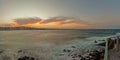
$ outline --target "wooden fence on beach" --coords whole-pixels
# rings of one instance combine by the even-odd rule
[[[115,36],[117,37],[111,37],[106,40],[106,43],[104,56],[104,60],[119,60],[120,58],[116,56],[119,55],[116,53],[118,53],[120,49],[119,50],[120,46],[119,47],[120,43],[120,36]],[[111,58],[111,56],[112,56],[112,57]]]

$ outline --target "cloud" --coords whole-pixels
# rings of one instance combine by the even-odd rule
[[[24,24],[26,24],[39,22],[43,19],[41,19],[37,17],[31,17],[29,18],[18,18],[14,19],[14,22],[21,25]]]
[[[44,29],[44,27],[53,28],[64,28],[62,27],[67,28],[67,27],[70,28],[80,28],[78,27],[84,28],[90,26],[88,23],[82,21],[81,19],[72,17],[56,16],[58,17],[51,17],[47,19],[43,19],[36,17],[22,18],[18,18],[14,19],[15,25],[18,26],[28,26],[37,27],[35,26],[39,27],[43,27]]]
[[[57,17],[52,17],[43,21],[39,22],[42,24],[45,24],[53,22],[55,22],[59,24],[64,24],[75,23],[79,23],[79,20],[81,20],[73,17],[69,17],[59,16]]]
[[[60,16],[56,17],[52,17],[47,19],[43,19],[36,17],[22,18],[18,18],[14,19],[14,22],[21,25],[26,24],[35,23],[39,22],[41,24],[53,23],[53,22],[57,24],[65,24],[74,23],[79,24],[80,23],[80,19],[72,17],[69,17]]]

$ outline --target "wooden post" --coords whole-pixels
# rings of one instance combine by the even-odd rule
[[[112,37],[112,39],[114,42],[113,47],[114,45],[113,49],[116,48],[116,37]]]
[[[117,36],[116,42],[117,48],[117,53],[119,50],[119,42],[120,38]]]
[[[109,39],[106,40],[105,51],[104,56],[104,60],[108,60],[109,59],[108,48],[108,43]]]
[[[118,36],[118,41],[119,49],[120,51],[120,36]]]

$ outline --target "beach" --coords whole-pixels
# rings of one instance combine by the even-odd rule
[[[107,38],[119,32],[120,30],[31,30],[23,30],[17,31],[17,30],[15,31],[0,31],[0,60],[17,60],[22,58],[26,58],[38,60],[73,60],[75,56],[75,58],[76,60],[80,59],[80,56],[84,56],[88,54],[87,53],[95,51],[100,51],[104,50],[105,46],[101,46],[97,44],[102,43],[104,43],[106,38]]]

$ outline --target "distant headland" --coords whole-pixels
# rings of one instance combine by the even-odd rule
[[[17,27],[0,27],[0,31],[5,30],[79,30],[77,29],[62,29],[50,28],[42,28],[30,27],[23,26],[19,26]]]
[[[18,27],[0,27],[0,30],[46,30],[46,28],[40,28],[28,27],[20,26]]]

